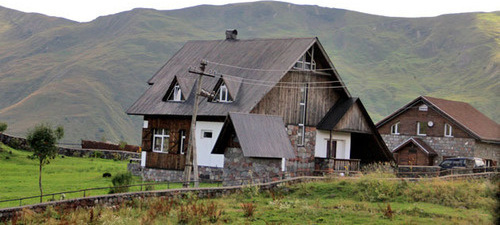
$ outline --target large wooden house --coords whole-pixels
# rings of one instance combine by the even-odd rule
[[[377,123],[377,127],[388,146],[392,151],[398,164],[403,165],[414,165],[429,166],[436,165],[445,158],[456,157],[478,157],[484,159],[488,166],[496,165],[500,158],[500,125],[483,114],[468,103],[448,100],[426,96],[420,96]]]
[[[360,163],[391,160],[392,156],[377,131],[360,100],[351,96],[322,46],[317,38],[250,39],[242,40],[236,38],[237,31],[227,31],[225,40],[189,41],[148,81],[149,87],[145,92],[128,110],[127,114],[144,116],[144,124],[142,132],[143,166],[149,168],[176,170],[184,170],[185,156],[194,101],[197,75],[188,72],[188,69],[198,67],[201,60],[207,61],[206,71],[216,77],[204,77],[201,85],[203,89],[214,94],[212,99],[205,98],[199,103],[198,119],[196,123],[196,143],[198,155],[197,159],[199,167],[224,167],[224,155],[211,154],[226,117],[231,112],[249,114],[275,115],[281,117],[294,150],[294,157],[286,160],[284,169],[290,172],[299,172],[311,174],[315,170],[342,168],[358,169]],[[269,126],[251,128],[263,130],[271,129]]]

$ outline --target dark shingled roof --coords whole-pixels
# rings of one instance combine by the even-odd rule
[[[411,107],[421,102],[425,103],[431,108],[432,108],[442,115],[450,120],[460,127],[466,132],[477,139],[488,142],[493,142],[497,143],[500,142],[500,125],[480,112],[469,104],[464,102],[454,101],[437,98],[426,96],[420,96],[377,123],[377,128],[388,122]]]
[[[431,147],[425,142],[422,139],[418,138],[412,138],[414,137],[410,138],[406,141],[399,145],[391,151],[394,153],[395,153],[400,150],[407,146],[408,144],[412,143],[428,155],[437,155],[437,154],[432,147]]]
[[[317,38],[289,38],[287,39],[261,39],[237,40],[189,41],[147,82],[151,85],[144,93],[127,111],[129,115],[191,115],[194,97],[197,75],[188,72],[189,67],[198,68],[202,59],[208,61],[206,72],[214,71],[218,74],[225,74],[230,76],[223,76],[230,94],[235,100],[231,103],[218,103],[208,102],[205,98],[201,101],[198,112],[200,116],[226,116],[228,112],[250,112],[253,108],[294,65],[297,60],[309,49],[314,46],[325,67],[334,69],[325,71],[333,75],[333,80],[342,81]],[[162,100],[175,77],[177,77],[184,96],[189,96],[184,102],[170,102]],[[209,91],[213,90],[220,78],[204,77],[202,83],[202,88]],[[266,85],[247,84],[249,79],[258,80]],[[349,96],[348,90],[344,88],[344,92]],[[193,93],[184,93],[184,91],[190,91]],[[190,82],[183,80],[187,78]]]
[[[238,138],[244,157],[277,158],[294,158],[294,152],[287,134],[282,118],[278,116],[274,116],[257,114],[229,113],[221,132],[212,151],[213,154],[224,154],[228,136],[231,137],[231,133],[234,132]]]

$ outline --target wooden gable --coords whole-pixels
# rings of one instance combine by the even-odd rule
[[[363,133],[372,133],[371,129],[366,117],[363,114],[358,104],[353,104],[347,111],[335,126],[332,130],[341,131],[353,131]]]

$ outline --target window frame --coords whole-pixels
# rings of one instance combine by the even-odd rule
[[[299,102],[299,114],[298,133],[297,131],[298,138],[297,145],[300,146],[304,146],[305,144],[305,128],[307,109],[307,99],[308,85],[306,84],[302,87],[301,87],[300,91],[301,96]]]
[[[426,135],[427,131],[426,133],[427,130],[425,128],[425,122],[423,122],[417,121],[417,130],[416,134],[419,136],[428,136]],[[422,127],[423,133],[420,132],[420,131]]]
[[[223,81],[219,86],[216,92],[215,97],[212,101],[215,102],[225,103],[229,103],[233,102],[233,100],[230,95],[227,86]]]
[[[201,135],[199,136],[203,139],[212,139],[213,137],[213,131],[211,130],[201,130]],[[205,137],[205,133],[209,133],[211,134],[210,137]]]
[[[183,96],[182,90],[178,81],[176,79],[175,82],[170,90],[170,91],[166,100],[170,102],[182,102],[184,101]]]
[[[153,152],[162,153],[168,153],[169,151],[169,139],[170,137],[168,129],[160,128],[158,129],[153,129],[153,133],[152,150]],[[160,150],[156,150],[155,148],[157,139],[159,139],[161,140],[160,145]],[[161,134],[158,134],[155,132],[159,130],[161,130]],[[165,142],[166,139],[166,144]]]
[[[396,135],[400,135],[400,122],[397,122],[391,126],[391,134]]]
[[[445,122],[444,129],[444,137],[453,137],[453,128],[450,124],[446,123]],[[448,133],[449,130],[449,135]]]
[[[180,130],[179,131],[179,154],[185,154],[184,149],[185,142],[186,136],[186,130],[182,129]]]
[[[308,71],[316,71],[316,63],[314,59],[314,46],[313,46],[297,60],[293,67],[295,69],[303,70]],[[310,60],[308,61],[307,57],[308,58],[309,56]]]

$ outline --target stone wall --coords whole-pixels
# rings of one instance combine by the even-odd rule
[[[308,175],[312,175],[314,171],[315,163],[315,159],[314,155],[316,142],[316,127],[305,127],[305,140],[303,146],[297,146],[299,136],[297,134],[299,129],[297,125],[287,125],[287,132],[291,141],[292,146],[294,150],[295,158],[289,159],[286,160],[286,171],[292,176]]]
[[[123,160],[127,160],[133,158],[140,158],[140,153],[129,152],[125,151],[115,150],[88,149],[69,148],[62,147],[58,147],[58,154],[67,156],[78,157],[93,157],[106,159]],[[25,138],[17,137],[10,135],[5,134],[0,132],[0,141],[5,144],[14,148],[23,150],[32,151],[28,145]]]
[[[47,207],[51,206],[58,210],[74,209],[81,208],[94,207],[98,205],[113,206],[120,205],[129,201],[135,198],[166,197],[182,197],[190,193],[194,194],[200,198],[209,198],[220,197],[240,192],[246,186],[235,186],[231,187],[205,188],[197,188],[175,189],[151,191],[127,193],[97,196],[60,201],[57,201],[19,207],[8,208],[0,209],[0,221],[8,220],[13,217],[13,215],[20,212],[25,208],[38,212],[43,212]],[[325,179],[320,177],[297,177],[299,178],[294,178],[261,184],[253,184],[261,190],[270,190],[284,184],[290,185],[302,182],[307,182]]]
[[[475,140],[471,138],[461,138],[439,137],[418,136],[400,135],[383,134],[381,135],[388,147],[392,151],[396,147],[407,140],[412,137],[420,138],[436,151],[438,156],[434,158],[434,165],[436,165],[443,160],[443,156],[448,157],[474,157]]]
[[[226,148],[224,155],[223,182],[223,186],[229,186],[268,182],[271,180],[276,180],[281,179],[281,158],[264,158],[244,157],[243,152],[240,148]]]
[[[127,167],[128,171],[130,171],[133,175],[137,176],[141,176],[145,181],[167,181],[176,182],[183,181],[183,170],[170,170],[160,169],[141,167],[140,164],[134,163],[130,163]],[[223,168],[214,167],[198,166],[199,174],[199,178],[202,180],[221,180],[223,173]]]
[[[482,159],[492,160],[492,166],[497,166],[499,165],[500,157],[500,144],[492,144],[481,142],[476,142],[474,150],[474,155],[477,157],[484,158]]]

